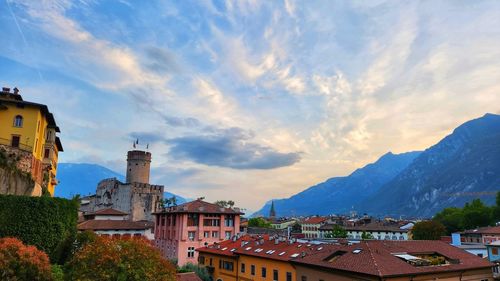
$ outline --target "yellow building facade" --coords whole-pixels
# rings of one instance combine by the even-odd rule
[[[31,174],[32,178],[43,190],[45,189],[53,196],[57,182],[56,178],[57,172],[58,153],[63,151],[62,145],[59,138],[56,134],[60,132],[53,115],[48,109],[46,105],[25,101],[16,88],[12,93],[9,88],[2,88],[0,95],[0,146],[5,151],[11,154],[15,153],[18,160],[17,166],[22,171]]]
[[[197,249],[199,253],[199,264],[206,267],[210,275],[214,281],[296,281],[296,270],[290,262],[291,258],[299,255],[302,246],[307,247],[298,243],[291,243],[284,241],[278,241],[267,236],[265,238],[259,237],[244,236],[240,238],[231,240],[227,240],[220,243]]]

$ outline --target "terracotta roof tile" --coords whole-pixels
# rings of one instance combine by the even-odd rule
[[[129,214],[115,209],[109,208],[106,209],[104,209],[96,211],[92,213],[88,213],[83,216],[99,215],[116,216],[124,216]]]
[[[319,224],[327,220],[326,218],[320,217],[312,217],[308,218],[301,223],[305,224]]]
[[[357,244],[347,246],[339,245],[325,245],[323,250],[313,255],[309,255],[292,260],[293,263],[305,265],[319,266],[327,269],[345,271],[382,277],[439,272],[455,271],[480,268],[486,268],[492,266],[489,262],[483,259],[440,241],[364,241]],[[458,261],[458,263],[438,266],[414,266],[399,258],[394,255],[396,253],[406,253],[412,255],[437,253],[450,259]],[[332,258],[335,253],[338,254],[336,258]]]
[[[259,257],[276,260],[288,261],[299,256],[303,253],[308,254],[315,253],[323,248],[323,245],[316,245],[305,243],[297,243],[299,242],[290,243],[286,241],[280,241],[275,245],[275,239],[271,240],[269,235],[255,236],[246,235],[240,238],[235,241],[231,240],[227,240],[220,243],[210,245],[206,247],[198,248],[197,251],[202,252],[228,256],[243,255]]]
[[[179,281],[203,281],[193,272],[188,272],[186,273],[177,273],[176,276],[176,280]]]
[[[88,220],[78,224],[77,228],[81,231],[86,230],[139,230],[152,228],[153,224],[151,222],[141,221],[116,220],[115,220]]]
[[[200,200],[196,200],[184,203],[180,205],[166,208],[164,212],[171,213],[206,213],[227,214],[244,214],[238,210],[240,209],[234,208],[224,208],[217,205]]]
[[[500,234],[500,226],[496,226],[492,227],[482,227],[474,229],[466,230],[462,233],[467,234]]]

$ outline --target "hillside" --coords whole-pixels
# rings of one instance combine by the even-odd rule
[[[121,181],[124,181],[124,176],[105,167],[96,164],[78,163],[60,163],[58,166],[58,172],[57,177],[60,181],[55,190],[55,196],[69,198],[77,194],[84,195],[94,194],[98,183],[103,179],[115,177]],[[180,196],[176,195],[179,204],[186,201],[186,199]],[[166,199],[175,195],[165,191],[164,195]]]
[[[435,145],[422,152],[413,152],[396,155],[388,153],[374,163],[357,170],[347,177],[336,177],[309,188],[289,198],[274,200],[278,216],[347,213],[351,208],[361,213],[367,212],[372,215],[382,216],[389,215],[396,216],[429,217],[447,206],[461,206],[475,198],[479,198],[489,204],[493,204],[496,191],[500,190],[500,115],[487,114],[482,117],[464,123]],[[254,215],[269,215],[269,202]]]
[[[400,154],[394,154],[390,152],[381,157],[375,162],[358,169],[348,176],[331,178],[324,182],[309,188],[287,199],[280,199],[274,200],[277,213],[278,216],[303,215],[313,214],[348,213],[353,207],[357,208],[360,201],[376,192],[381,186],[390,180],[406,167],[418,156],[420,152],[411,152]],[[268,215],[270,207],[269,202],[260,210],[253,215]]]
[[[461,206],[475,198],[479,198],[492,205],[495,199],[494,193],[500,189],[500,115],[487,114],[482,117],[465,123],[457,128],[453,132],[438,143],[424,151],[417,159],[396,177],[384,186],[368,200],[364,201],[364,210],[370,213],[415,216],[423,217],[432,215],[445,207],[454,206]],[[375,204],[371,202],[383,202],[383,204]]]

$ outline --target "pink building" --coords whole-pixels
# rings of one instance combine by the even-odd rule
[[[196,264],[198,254],[194,249],[210,244],[228,239],[239,233],[241,211],[237,208],[224,208],[217,205],[205,202],[201,200],[197,200],[167,208],[162,211],[155,214],[155,244],[161,251],[163,256],[170,259],[177,259],[179,265],[183,265],[189,262]]]

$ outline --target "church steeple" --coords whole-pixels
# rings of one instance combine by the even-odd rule
[[[270,218],[274,218],[276,217],[276,213],[274,205],[274,201],[272,201],[271,207],[269,215]]]

